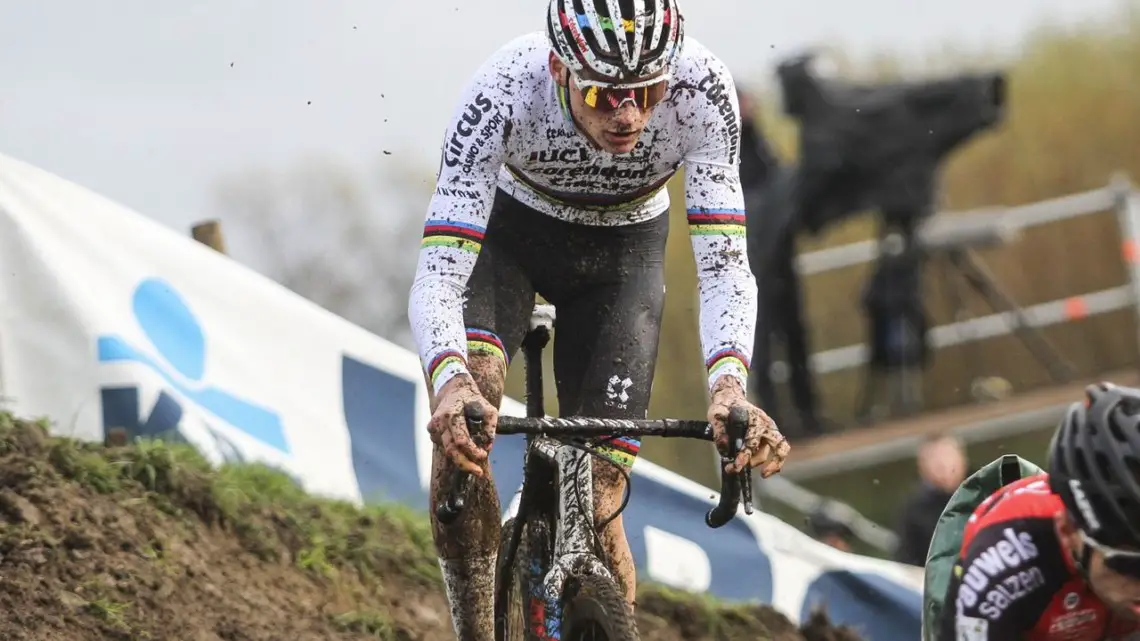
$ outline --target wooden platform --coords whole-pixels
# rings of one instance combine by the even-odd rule
[[[1069,384],[1049,387],[1013,396],[1003,401],[965,406],[943,411],[927,413],[913,418],[888,422],[865,428],[853,427],[842,433],[827,436],[800,444],[793,443],[793,450],[780,476],[797,481],[874,465],[912,455],[924,436],[949,430],[968,442],[991,439],[1034,430],[1059,420],[1068,404],[1081,398],[1085,386],[1095,380],[1107,380],[1124,385],[1140,385],[1140,373],[1134,370],[1113,372]]]

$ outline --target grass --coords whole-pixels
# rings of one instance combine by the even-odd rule
[[[402,505],[378,504],[359,507],[348,502],[310,496],[285,473],[262,464],[234,464],[215,469],[192,446],[155,440],[140,440],[126,447],[106,448],[102,445],[49,436],[47,421],[25,422],[0,412],[0,455],[17,451],[32,455],[42,452],[57,474],[94,491],[105,495],[132,488],[142,490],[143,498],[165,513],[184,519],[196,518],[208,524],[221,526],[234,532],[249,551],[266,561],[281,561],[286,555],[301,569],[325,579],[335,579],[341,572],[354,571],[367,580],[377,580],[397,568],[404,576],[430,588],[441,584],[428,521]],[[142,553],[158,558],[162,552],[151,543]]]
[[[331,621],[338,628],[345,631],[363,634],[387,641],[393,641],[398,638],[396,631],[388,617],[382,613],[369,611],[367,612],[352,611],[332,616]]]
[[[87,610],[98,618],[104,621],[113,627],[128,631],[129,627],[124,617],[125,612],[129,609],[130,604],[102,598],[87,602],[86,608]]]

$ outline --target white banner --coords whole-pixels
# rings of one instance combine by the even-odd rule
[[[417,357],[347,322],[209,248],[73,184],[18,161],[0,155],[0,394],[18,415],[52,417],[56,433],[101,442],[105,427],[125,427],[133,435],[181,435],[215,462],[258,459],[290,472],[310,492],[359,502],[377,499],[399,500],[426,509],[431,445],[424,428],[428,415],[426,393]],[[710,592],[726,598],[768,602],[799,621],[815,603],[825,602],[833,619],[859,626],[870,640],[919,637],[921,576],[914,568],[833,550],[773,517],[758,513],[713,530],[704,525],[704,513],[715,501],[715,493],[642,459],[635,466],[632,500],[623,517],[640,574],[675,587]],[[521,480],[522,438],[502,437],[495,447],[494,472],[505,507]],[[523,406],[509,399],[503,409],[506,414],[523,415]]]

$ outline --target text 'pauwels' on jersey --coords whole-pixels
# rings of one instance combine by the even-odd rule
[[[1038,551],[1029,532],[1016,532],[1013,528],[1003,528],[1002,538],[978,554],[963,572],[961,578],[962,584],[958,592],[957,603],[960,610],[977,606],[980,613],[991,620],[995,619],[1013,602],[1044,583],[1044,576],[1039,568],[1034,566],[1024,567],[1038,556]],[[979,604],[979,598],[985,600]]]

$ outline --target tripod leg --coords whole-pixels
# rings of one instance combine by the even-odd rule
[[[861,388],[859,402],[856,418],[860,423],[869,424],[875,421],[872,413],[874,402],[874,398],[878,389],[878,384],[880,381],[880,374],[876,368],[869,362],[864,369],[863,384]]]
[[[941,286],[953,314],[953,322],[958,323],[969,319],[969,315],[961,288],[965,286],[960,280],[953,278],[955,267],[950,260],[943,257],[938,261],[941,272]],[[976,337],[976,333],[963,331],[959,329],[957,333],[962,345],[963,362],[971,380],[971,396],[976,400],[980,400],[977,393],[977,383],[983,379],[983,375],[988,374],[982,370],[981,346],[976,340],[969,340]]]
[[[1053,379],[1060,384],[1074,379],[1074,368],[1038,328],[1031,326],[1028,317],[1012,296],[1001,287],[994,277],[970,250],[952,250],[949,255],[951,262],[957,266],[965,279],[990,305],[996,311],[1007,311],[1015,315],[1016,321],[1012,331],[1039,361],[1048,369]]]

